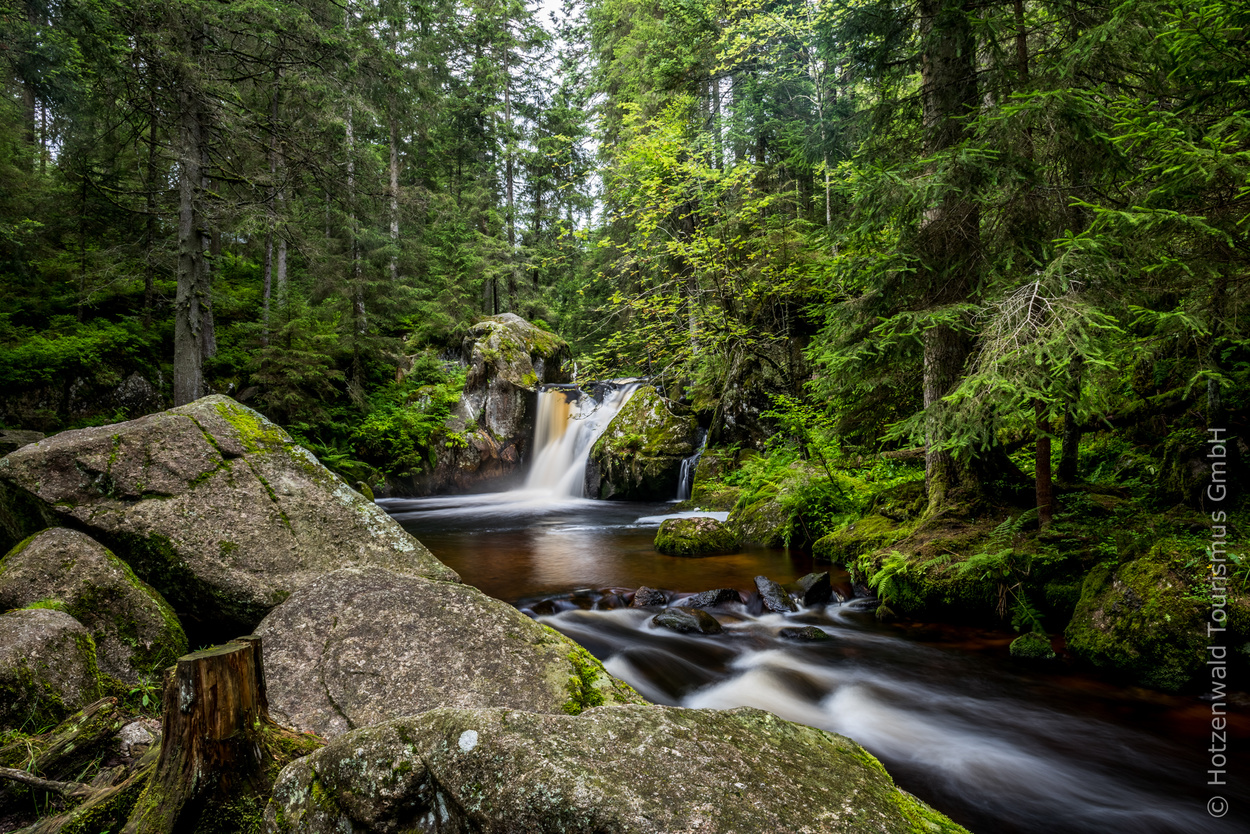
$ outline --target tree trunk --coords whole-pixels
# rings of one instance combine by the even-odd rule
[[[203,395],[203,333],[207,295],[201,208],[203,128],[199,104],[193,91],[185,84],[178,92],[180,117],[179,134],[179,221],[178,232],[179,250],[175,318],[173,395],[175,407],[196,400]],[[187,55],[198,55],[200,37],[193,34],[187,40]]]
[[[965,0],[922,0],[920,9],[923,46],[921,69],[925,153],[937,155],[958,145],[967,136],[967,120],[977,107],[977,87],[974,61],[975,45]],[[968,300],[975,284],[974,275],[979,249],[979,209],[963,188],[953,188],[925,213],[917,239],[927,306],[934,311]],[[965,334],[949,323],[934,324],[923,333],[923,390],[926,413],[926,475],[930,514],[938,511],[958,494],[977,487],[974,472],[950,452],[939,449],[946,439],[941,400],[957,385],[970,349]],[[957,169],[951,174],[957,187],[965,176]]]
[[[1035,477],[1039,527],[1043,529],[1051,525],[1056,510],[1051,467],[1051,445],[1050,426],[1046,416],[1044,404],[1039,400],[1034,401],[1036,427]]]
[[[269,717],[260,638],[253,636],[181,657],[164,685],[162,748],[152,776],[123,830],[124,834],[164,834],[195,830],[201,820],[213,819],[222,830],[232,830],[231,823],[263,809],[279,768],[293,757],[281,750],[289,744],[313,749],[318,743],[275,725]]]
[[[390,240],[392,250],[389,262],[389,272],[391,283],[398,282],[398,258],[400,234],[399,195],[399,143],[398,120],[394,111],[396,106],[392,96],[391,103],[391,112],[389,118],[389,184]]]
[[[1058,479],[1067,483],[1077,482],[1078,477],[1079,447],[1082,435],[1082,430],[1077,418],[1077,408],[1081,395],[1083,359],[1078,355],[1070,362],[1070,391],[1065,407],[1060,461],[1058,471]]]

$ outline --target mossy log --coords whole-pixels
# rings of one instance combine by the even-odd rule
[[[263,809],[279,768],[320,746],[320,742],[276,725],[269,717],[260,638],[253,636],[184,656],[167,675],[163,704],[163,743],[155,770],[123,830],[124,834],[157,834],[259,830]]]

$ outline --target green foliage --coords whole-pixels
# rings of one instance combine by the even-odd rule
[[[353,446],[360,458],[388,474],[399,475],[422,472],[435,463],[439,449],[452,448],[465,443],[462,435],[447,428],[446,422],[459,399],[465,382],[465,373],[462,369],[446,370],[440,367],[432,355],[426,354],[402,383],[392,383],[382,388],[374,397],[372,409],[352,435]]]
[[[1018,541],[1026,524],[1036,522],[1037,510],[1030,510],[1013,518],[1009,517],[996,527],[984,549],[956,564],[953,568],[960,574],[988,579],[997,584],[999,596],[999,616],[1004,618],[1010,609],[1012,627],[1016,630],[1045,634],[1041,614],[1029,598],[1025,590],[1025,585],[1036,560],[1047,560],[1047,555],[1020,551]]]

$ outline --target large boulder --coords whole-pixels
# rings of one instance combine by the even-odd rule
[[[459,409],[461,416],[497,437],[509,439],[525,453],[532,437],[537,388],[543,384],[569,381],[562,367],[571,355],[568,345],[556,335],[535,326],[511,312],[485,318],[471,327],[462,344],[462,359],[468,366],[468,374]]]
[[[660,395],[653,386],[644,386],[637,391],[610,422],[591,450],[587,466],[585,494],[592,497],[632,500],[666,500],[676,496],[682,461],[693,454],[696,446],[698,425],[695,418],[674,413],[674,404]]]
[[[668,519],[661,523],[654,541],[654,548],[661,553],[672,556],[699,557],[736,552],[739,548],[739,541],[731,528],[715,518],[704,516]]]
[[[10,611],[0,615],[0,729],[11,728],[41,729],[60,720],[100,697],[100,685],[94,644],[88,631],[69,614],[52,608],[36,608]]]
[[[171,603],[192,635],[211,642],[249,631],[274,607],[313,578],[345,565],[370,565],[454,582],[458,577],[380,509],[326,469],[284,431],[258,413],[223,396],[210,396],[184,406],[121,424],[63,432],[0,459],[0,526],[11,544],[44,527],[62,524],[81,528],[117,554]]]
[[[851,739],[792,723],[751,707],[718,712],[649,705],[602,707],[575,718],[513,711],[442,709],[357,731],[292,764],[280,773],[266,817],[267,832],[438,831],[443,834],[525,832],[532,834],[720,832],[961,832],[965,830],[896,786],[879,763]]]
[[[1079,659],[1137,683],[1173,692],[1182,688],[1205,666],[1209,641],[1206,628],[1210,604],[1203,601],[1197,588],[1187,576],[1186,562],[1196,554],[1174,549],[1168,539],[1154,546],[1147,555],[1121,564],[1102,563],[1087,574],[1076,610],[1066,630],[1067,648]]]
[[[442,707],[507,707],[545,713],[576,713],[589,706],[610,702],[642,700],[630,689],[607,674],[597,660],[567,638],[534,622],[516,609],[465,585],[435,582],[378,569],[343,569],[311,582],[265,618],[256,632],[263,637],[271,714],[282,724],[328,737],[399,716]]]
[[[99,671],[130,685],[170,665],[188,650],[186,636],[171,607],[155,590],[137,578],[128,566],[103,546],[78,531],[56,527],[34,535],[13,548],[0,562],[0,610],[23,607],[40,601],[53,600],[60,602],[67,612],[87,628],[95,641]]]

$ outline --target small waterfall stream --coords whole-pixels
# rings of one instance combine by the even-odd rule
[[[596,383],[589,393],[574,386],[564,385],[545,385],[538,393],[538,412],[535,425],[534,459],[523,488],[527,492],[545,492],[556,498],[583,498],[586,468],[590,450],[611,421],[641,385],[637,380]]]
[[[677,496],[678,500],[686,500],[692,497],[693,482],[699,461],[707,445],[708,433],[704,428],[699,430],[699,440],[696,450],[693,455],[683,460],[681,465]]]

